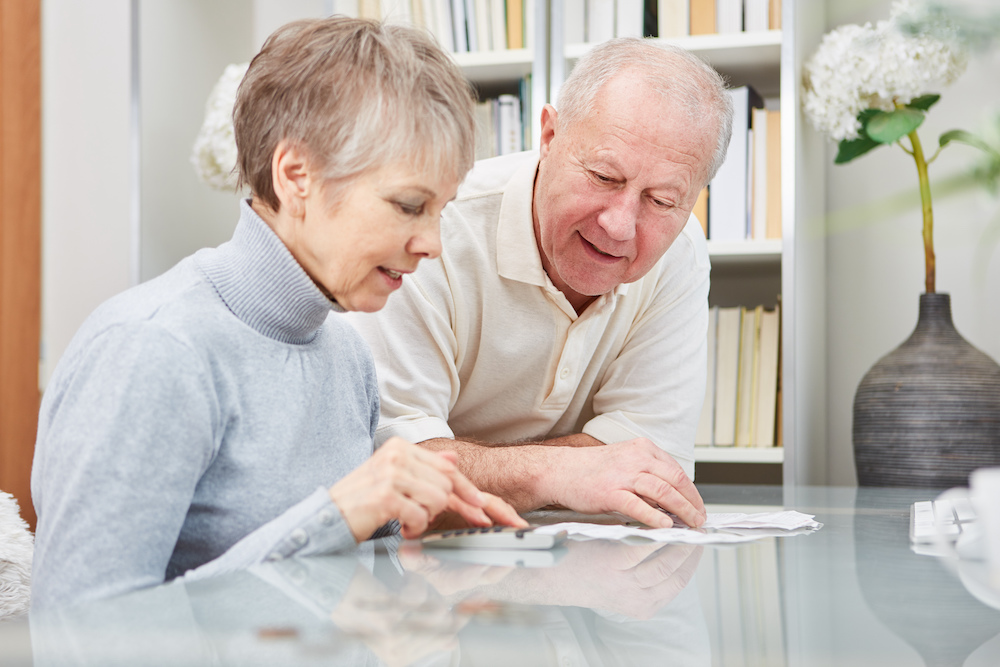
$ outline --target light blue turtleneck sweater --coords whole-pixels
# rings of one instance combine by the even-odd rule
[[[116,296],[98,308],[76,334],[54,373],[42,401],[32,477],[33,501],[39,517],[33,571],[33,609],[110,596],[170,580],[198,567],[189,577],[211,575],[269,559],[328,552],[356,545],[349,529],[325,489],[370,457],[379,411],[374,368],[368,348],[312,282],[271,229],[243,201],[239,223],[231,242],[195,253],[163,275]]]

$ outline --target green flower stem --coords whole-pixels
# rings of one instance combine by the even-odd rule
[[[935,293],[935,257],[933,243],[933,217],[930,187],[927,164],[916,129],[908,134],[913,149],[912,154],[917,166],[922,207],[923,223],[923,238],[925,254],[925,290],[927,294]]]

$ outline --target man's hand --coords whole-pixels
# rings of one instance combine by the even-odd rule
[[[694,484],[672,457],[647,439],[641,438],[597,447],[569,448],[555,448],[552,453],[559,459],[544,476],[543,483],[551,489],[553,502],[579,512],[592,514],[619,512],[656,529],[673,526],[671,518],[658,508],[674,513],[689,526],[695,527],[704,523],[706,516],[704,503]]]
[[[392,438],[382,445],[369,460],[343,478],[329,489],[330,498],[338,507],[357,541],[365,540],[380,526],[392,519],[399,519],[403,538],[415,538],[425,531],[433,519],[446,510],[455,512],[471,525],[488,526],[495,522],[518,526],[527,525],[508,504],[495,497],[480,492],[457,468],[455,454],[451,452],[431,452],[398,438]]]

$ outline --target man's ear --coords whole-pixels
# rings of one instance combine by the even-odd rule
[[[304,214],[305,207],[304,202],[313,183],[306,154],[295,145],[287,141],[282,141],[276,148],[272,158],[272,185],[282,208],[290,215],[299,216]]]
[[[550,104],[545,104],[542,109],[540,121],[541,125],[539,147],[540,145],[540,158],[544,158],[549,151],[551,142],[555,136],[558,125],[558,113],[554,107]]]

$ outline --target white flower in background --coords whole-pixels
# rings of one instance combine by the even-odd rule
[[[894,110],[896,104],[905,104],[925,94],[934,93],[955,80],[965,71],[968,53],[956,42],[927,34],[903,33],[897,23],[912,13],[910,2],[896,2],[893,6],[889,20],[863,26],[845,25],[825,35],[815,54],[805,66],[804,110],[816,128],[837,141],[857,138],[861,126],[857,115],[864,109]]]
[[[234,190],[237,178],[236,168],[237,152],[232,121],[232,116],[237,90],[248,68],[249,63],[228,66],[212,90],[207,101],[204,121],[193,146],[191,161],[200,179],[211,187],[221,190]]]

